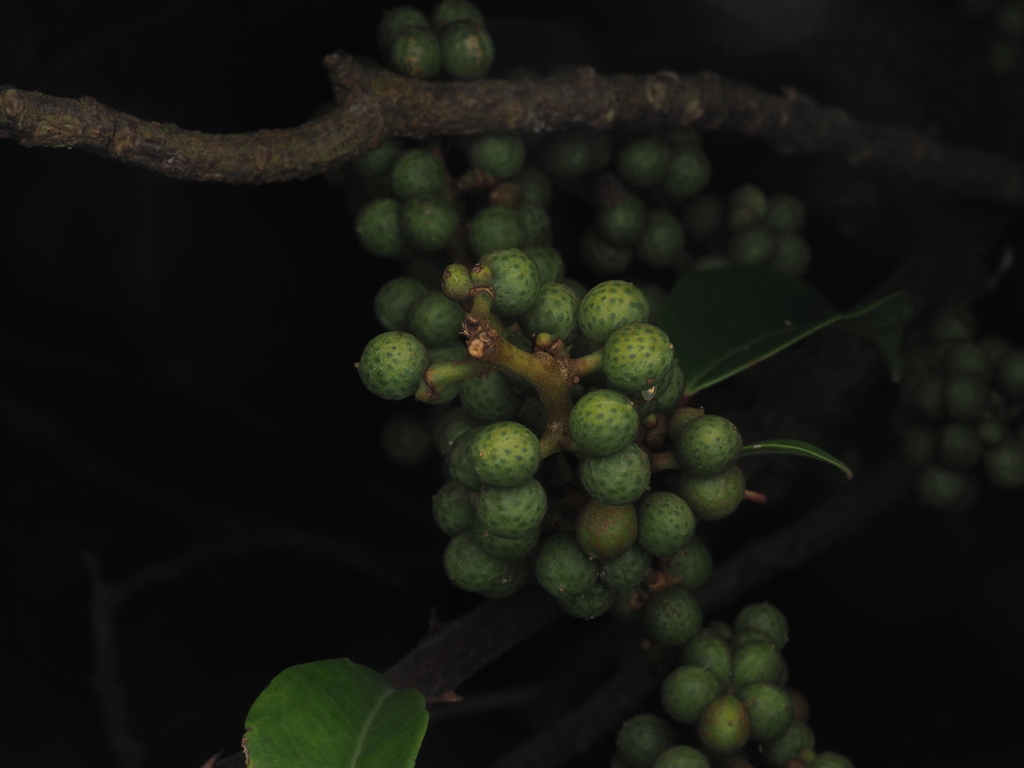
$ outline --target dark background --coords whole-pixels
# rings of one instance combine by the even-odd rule
[[[432,614],[449,621],[478,602],[447,584],[439,563],[446,540],[430,519],[429,498],[442,483],[439,461],[413,471],[388,466],[377,444],[377,426],[391,414],[416,405],[378,402],[361,387],[351,365],[377,328],[370,309],[374,293],[399,267],[359,253],[341,193],[319,179],[261,187],[232,187],[173,181],[79,152],[25,148],[0,141],[0,551],[3,579],[0,758],[2,766],[116,766],[115,737],[144,751],[144,768],[196,767],[217,750],[237,751],[247,708],[273,675],[295,663],[342,656],[384,671],[419,641]],[[1024,676],[1018,649],[1023,636],[1020,495],[987,490],[973,510],[957,516],[922,508],[910,496],[837,548],[743,596],[722,620],[747,601],[768,599],[789,615],[791,682],[809,696],[819,747],[847,753],[858,765],[997,763],[1019,753],[1013,696]],[[1023,79],[992,76],[985,64],[991,26],[964,18],[951,3],[833,0],[685,1],[567,5],[497,2],[483,6],[497,47],[496,74],[515,65],[590,64],[601,72],[711,69],[771,91],[789,85],[860,120],[899,125],[950,141],[1021,156]],[[0,82],[62,96],[90,95],[113,108],[198,131],[229,132],[297,125],[330,96],[320,61],[334,49],[372,55],[381,4],[294,2],[264,7],[241,3],[22,3],[0,0]],[[707,136],[718,192],[746,181],[804,196],[811,211],[812,281],[841,307],[851,306],[929,242],[973,275],[1019,243],[1017,212],[951,197],[829,158],[781,158],[756,140]],[[590,624],[563,618],[461,687],[466,704],[435,710],[418,763],[423,766],[484,764],[586,696],[615,665],[624,629],[605,617]],[[893,391],[877,370],[814,428],[824,445],[866,471],[893,453],[888,417]],[[825,467],[806,466],[767,509],[741,510],[711,545],[719,558],[842,489]],[[1019,267],[974,306],[985,328],[1024,344]],[[121,695],[128,721],[112,728],[100,705]],[[559,222],[557,245],[569,256],[580,221]],[[97,596],[130,590],[116,609],[96,612]],[[579,765],[607,764],[612,734]],[[942,296],[963,302],[977,291],[966,281]]]

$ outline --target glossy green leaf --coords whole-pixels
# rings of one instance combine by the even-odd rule
[[[768,454],[781,454],[799,456],[818,460],[833,466],[842,471],[848,479],[852,479],[853,473],[843,462],[825,451],[809,443],[803,441],[787,439],[772,439],[745,446],[741,450],[740,457]]]
[[[293,666],[277,675],[251,706],[246,721],[246,733],[243,743],[249,768],[397,768],[413,766],[426,729],[428,717],[422,695],[414,689],[393,690],[381,673],[346,659],[333,659]]]
[[[811,334],[831,326],[845,327],[877,341],[884,339],[891,346],[891,338],[901,333],[905,303],[897,294],[841,314],[809,284],[787,278],[770,266],[733,266],[708,272],[690,271],[678,279],[660,315],[659,322],[672,341],[684,376],[686,394],[693,394],[781,351]]]
[[[910,297],[901,291],[889,295],[877,301],[846,313],[835,323],[834,327],[852,332],[873,343],[885,360],[893,383],[899,382],[902,375],[902,362],[901,347],[904,329],[914,315],[914,309]]]

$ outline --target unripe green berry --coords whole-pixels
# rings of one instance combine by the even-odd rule
[[[393,198],[386,197],[373,200],[360,209],[355,218],[355,231],[361,246],[371,254],[387,258],[401,258],[408,250],[408,246],[402,235],[400,222],[401,204]]]
[[[957,422],[966,423],[976,422],[983,414],[989,403],[989,388],[987,382],[975,375],[960,373],[948,375],[944,390],[944,398],[946,411],[950,419]]]
[[[580,327],[583,334],[598,345],[603,345],[614,331],[632,323],[646,323],[649,315],[649,305],[641,290],[631,283],[620,280],[607,280],[599,283],[589,290],[580,303],[579,314]]]
[[[733,623],[734,632],[741,632],[747,630],[760,630],[766,634],[777,650],[781,652],[788,640],[788,622],[781,610],[767,602],[749,604],[739,611]]]
[[[519,323],[523,331],[529,336],[534,336],[539,333],[547,333],[556,339],[560,339],[567,345],[571,345],[579,335],[578,313],[579,299],[571,288],[561,283],[550,282],[541,285],[536,302],[524,312],[519,315]]]
[[[564,261],[558,250],[550,246],[540,245],[534,245],[521,249],[537,263],[540,276],[540,281],[542,285],[547,283],[554,282],[564,283],[565,271]],[[581,298],[577,293],[577,299]]]
[[[374,312],[377,319],[388,331],[407,331],[406,320],[409,309],[416,300],[427,293],[427,288],[415,279],[403,276],[399,276],[388,281],[381,286],[374,298]]]
[[[679,480],[678,493],[688,504],[696,517],[706,520],[717,520],[732,514],[744,498],[746,487],[742,471],[735,465],[716,475],[705,476],[683,473]]]
[[[536,548],[540,540],[541,526],[537,527],[528,532],[525,536],[517,538],[509,538],[497,535],[486,529],[478,520],[472,527],[477,542],[481,549],[493,556],[508,560],[518,560],[528,557]]]
[[[691,590],[695,590],[704,585],[710,578],[713,566],[713,559],[709,549],[699,538],[693,537],[683,549],[669,558],[665,564],[665,568],[670,575],[678,580],[679,584]]]
[[[461,21],[473,21],[483,26],[484,22],[483,15],[477,6],[468,0],[441,0],[434,7],[431,13],[430,23],[435,32],[439,32],[450,23]]]
[[[738,459],[743,442],[740,433],[734,424],[726,418],[715,415],[703,415],[688,421],[680,430],[676,442],[675,453],[681,469],[685,472],[706,476],[718,474],[730,468]]]
[[[596,582],[581,593],[573,595],[560,595],[556,598],[564,611],[572,617],[587,620],[595,618],[607,612],[610,608],[615,598],[615,593],[600,582]]]
[[[620,590],[639,585],[649,572],[651,565],[651,556],[649,552],[638,544],[634,544],[617,558],[602,561],[599,572],[599,579],[612,590]]]
[[[792,195],[784,193],[780,193],[771,196],[767,200],[765,215],[765,220],[768,225],[781,232],[798,233],[803,229],[806,219],[806,210],[802,200]]]
[[[714,700],[723,693],[724,686],[714,673],[704,667],[685,665],[676,668],[665,677],[661,689],[661,703],[667,714],[677,721],[688,724],[697,722],[705,708]]]
[[[446,456],[446,468],[451,479],[471,491],[478,491],[483,485],[480,479],[476,474],[474,464],[473,444],[482,427],[474,427],[464,431],[454,439]]]
[[[778,245],[778,234],[766,225],[755,224],[736,231],[730,238],[727,245],[727,255],[735,264],[746,265],[766,264],[772,261]]]
[[[751,723],[751,738],[759,742],[771,741],[782,735],[794,719],[793,705],[785,690],[776,685],[765,683],[757,683],[738,689],[736,694],[746,707]]]
[[[484,254],[479,263],[492,269],[494,277],[495,300],[492,310],[501,317],[514,317],[528,310],[537,300],[541,287],[539,271],[536,262],[525,253],[517,248],[505,248]]]
[[[380,52],[387,56],[390,49],[391,43],[397,33],[407,27],[419,27],[429,29],[430,25],[426,15],[418,9],[411,6],[400,6],[385,11],[377,27],[377,40]]]
[[[694,146],[679,146],[673,148],[661,187],[670,198],[678,201],[691,197],[702,191],[710,179],[711,173],[711,164],[707,157],[702,150]]]
[[[711,702],[702,712],[698,725],[698,735],[703,745],[710,751],[716,754],[730,754],[738,751],[746,744],[750,734],[750,720],[745,707],[741,701],[733,695],[729,694],[720,697]]]
[[[529,478],[515,485],[483,485],[475,501],[476,517],[482,527],[489,533],[509,539],[521,538],[531,534],[538,529],[544,517],[547,502],[545,492],[539,481]]]
[[[451,301],[439,290],[427,292],[416,300],[409,309],[406,319],[406,326],[409,332],[417,337],[429,348],[442,347],[458,341],[465,314],[459,305]]]
[[[540,587],[553,596],[581,594],[597,581],[597,565],[579,546],[572,533],[557,531],[544,538],[534,562],[534,574]]]
[[[636,542],[637,532],[637,516],[636,509],[633,504],[617,505],[605,504],[595,499],[589,499],[580,510],[577,515],[575,528],[576,538],[580,546],[589,556],[602,560],[613,560],[623,555]]]
[[[484,426],[477,436],[472,447],[474,470],[483,483],[494,486],[518,486],[533,477],[540,463],[540,441],[529,428],[515,421],[501,421]],[[495,529],[491,524],[486,525],[501,535],[512,537],[518,534]],[[527,528],[534,527],[532,522]]]
[[[708,758],[701,752],[695,748],[687,745],[674,745],[662,752],[654,763],[653,768],[712,768]]]
[[[702,625],[702,614],[698,603],[690,591],[680,586],[672,586],[654,594],[645,604],[641,613],[641,620],[645,631],[652,639],[671,646],[682,646],[696,635]]]
[[[520,248],[525,244],[524,234],[515,209],[493,206],[482,209],[474,216],[469,225],[467,237],[471,252],[479,259],[486,254],[499,249]]]
[[[847,757],[841,754],[830,751],[818,752],[813,760],[808,764],[808,768],[854,768],[853,762]]]
[[[390,186],[390,170],[395,160],[403,150],[403,145],[400,140],[393,138],[384,140],[376,147],[351,161],[348,167],[364,179],[387,179],[388,186]]]
[[[437,36],[432,30],[419,27],[409,26],[400,30],[392,37],[388,53],[388,62],[395,71],[405,76],[420,79],[431,79],[440,73],[442,61],[441,44]]]
[[[466,150],[470,166],[493,176],[498,179],[506,179],[517,173],[522,167],[525,157],[525,147],[521,137],[514,135],[485,135],[472,138]]]
[[[479,590],[478,594],[489,599],[502,599],[515,593],[521,587],[528,583],[531,573],[531,565],[528,559],[520,560],[506,560],[506,568],[498,584],[489,588]]]
[[[649,388],[671,370],[673,359],[673,347],[667,334],[656,326],[645,323],[633,323],[611,332],[605,344],[602,369],[610,385],[615,388],[630,392],[635,392]]]
[[[707,669],[716,676],[723,688],[729,683],[732,669],[732,652],[728,640],[715,630],[705,628],[700,630],[694,637],[685,644],[680,658],[683,664],[701,667]]]
[[[449,243],[458,223],[458,215],[453,204],[434,194],[422,194],[409,199],[403,204],[400,215],[400,223],[404,239],[420,251],[433,252],[441,250]]]
[[[553,194],[553,190],[550,180],[544,172],[538,168],[532,167],[524,167],[509,180],[521,186],[522,201],[528,201],[546,208],[550,205]]]
[[[657,491],[646,496],[640,504],[638,512],[638,542],[653,555],[659,557],[673,555],[681,551],[690,541],[694,534],[696,522],[692,512],[684,500],[676,494],[664,491]]]
[[[651,768],[659,755],[676,741],[676,735],[673,726],[665,719],[655,714],[645,713],[630,718],[623,723],[616,736],[616,747],[626,764],[632,768]]]
[[[786,276],[794,279],[801,277],[810,265],[811,257],[809,248],[806,242],[800,235],[790,232],[781,232],[778,236],[775,250],[770,263],[777,270]]]
[[[618,150],[615,160],[617,173],[624,182],[639,189],[649,189],[660,183],[666,175],[667,165],[671,152],[669,145],[659,137],[646,137],[633,140],[625,144]]]
[[[795,718],[778,738],[761,744],[761,752],[766,761],[771,765],[781,768],[790,760],[799,760],[812,757],[814,747],[814,733],[807,724],[801,720]]]
[[[498,370],[489,370],[486,375],[463,381],[460,394],[460,401],[469,414],[482,422],[489,423],[510,420],[516,416],[524,401],[526,395],[515,390],[507,377]]]
[[[584,488],[589,495],[607,504],[622,505],[634,502],[644,493],[650,483],[650,462],[647,454],[636,444],[631,443],[624,449],[608,456],[586,456],[580,465],[580,477]]]
[[[486,74],[493,62],[494,54],[493,42],[487,30],[479,23],[467,19],[446,24],[439,33],[443,71],[453,78],[467,80],[481,78]]]
[[[455,584],[466,591],[477,592],[499,586],[506,571],[507,561],[488,554],[479,547],[471,530],[467,530],[460,533],[450,541],[444,553],[443,560],[445,573]]]
[[[447,411],[434,426],[434,446],[442,456],[447,456],[455,439],[464,432],[472,428],[482,426],[481,422],[470,414],[465,408],[456,407]]]
[[[568,426],[571,437],[585,453],[597,456],[608,456],[625,448],[633,442],[639,426],[639,416],[628,397],[614,390],[600,389],[588,393],[578,400],[570,412]]]
[[[673,412],[670,418],[668,427],[669,435],[674,443],[678,443],[680,434],[685,425],[694,419],[705,415],[703,408],[685,407],[677,409]]]
[[[667,211],[650,211],[647,217],[647,223],[639,239],[634,246],[634,252],[642,263],[655,268],[670,267],[684,256],[685,234],[684,227],[679,218]]]
[[[453,480],[443,485],[439,491],[432,497],[432,513],[436,524],[447,536],[452,537],[472,527],[475,520],[475,514],[471,502],[471,491]]]
[[[427,349],[419,339],[408,333],[390,331],[378,335],[368,343],[364,349],[357,367],[364,386],[379,397],[391,400],[405,399],[414,393],[429,364]]]
[[[424,148],[414,148],[405,151],[396,159],[391,171],[391,182],[394,193],[399,199],[404,201],[421,194],[437,194],[444,191],[448,182],[447,175],[442,159]]]
[[[538,204],[527,201],[523,201],[515,208],[523,233],[524,248],[528,246],[532,247],[550,244],[552,240],[551,219],[550,215]]]
[[[784,670],[782,658],[777,650],[771,643],[764,641],[751,641],[738,646],[734,643],[732,672],[731,679],[733,687],[737,689],[756,683],[779,684]]]
[[[544,171],[555,180],[566,181],[580,178],[589,172],[593,159],[594,146],[587,131],[580,130],[571,130],[546,136],[541,149],[541,164]]]
[[[441,290],[447,298],[455,302],[465,301],[470,298],[470,293],[474,285],[471,277],[469,268],[463,264],[453,263],[446,267],[441,279]]]
[[[615,197],[614,204],[598,208],[595,215],[595,226],[599,234],[612,245],[623,246],[635,244],[641,237],[647,224],[647,209],[642,199],[622,189]]]

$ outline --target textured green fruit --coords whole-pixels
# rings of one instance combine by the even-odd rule
[[[355,231],[361,246],[371,254],[387,258],[400,258],[408,250],[408,246],[402,235],[400,220],[401,204],[393,198],[386,197],[373,200],[360,209],[355,218]]]
[[[670,575],[678,580],[679,584],[691,590],[695,590],[704,585],[710,578],[713,567],[713,559],[710,551],[704,543],[697,537],[693,537],[687,545],[679,552],[671,556],[665,563],[665,568]]]
[[[364,349],[357,367],[364,386],[376,395],[384,399],[397,400],[411,396],[415,391],[429,364],[427,349],[419,339],[408,333],[389,331],[374,337]]]
[[[483,527],[478,520],[472,527],[477,542],[481,549],[493,556],[508,560],[518,560],[528,557],[536,548],[540,539],[541,529],[539,525],[524,536],[516,538],[509,538],[497,535]]]
[[[388,331],[407,331],[406,319],[409,309],[416,300],[427,293],[427,289],[418,281],[412,278],[401,276],[392,279],[382,285],[375,296],[374,301],[374,312],[377,319]]]
[[[651,768],[659,755],[676,741],[675,729],[667,720],[655,714],[645,713],[630,718],[623,723],[616,736],[616,747],[627,765],[633,768]]]
[[[391,183],[395,195],[403,201],[422,194],[437,194],[443,192],[447,185],[447,174],[442,160],[428,150],[421,148],[415,148],[404,151],[396,160],[391,170]]]
[[[477,436],[472,447],[474,471],[483,483],[494,486],[516,486],[532,478],[540,463],[540,441],[529,428],[515,421],[501,421],[484,426]],[[503,535],[514,537],[514,533],[495,531]]]
[[[515,209],[523,232],[524,247],[529,246],[548,245],[552,242],[551,216],[538,204],[523,200]]]
[[[408,332],[416,336],[429,348],[437,348],[459,341],[462,324],[465,314],[459,305],[451,301],[439,290],[427,292],[416,300],[409,309],[406,318],[406,325]]]
[[[653,768],[712,768],[708,758],[701,752],[695,748],[687,745],[674,745],[662,752],[654,763]]]
[[[728,640],[716,630],[706,628],[700,630],[695,636],[684,645],[680,659],[685,664],[707,669],[715,675],[723,687],[729,683],[732,666],[732,652]]]
[[[597,565],[579,546],[573,534],[561,531],[556,531],[545,538],[541,545],[534,562],[534,574],[540,587],[553,596],[572,595],[581,594],[597,581]]]
[[[495,206],[491,206],[482,209],[474,216],[469,225],[467,237],[471,252],[478,258],[492,251],[504,248],[521,248],[525,243],[524,233],[515,209]]]
[[[783,734],[793,720],[794,716],[793,705],[785,690],[778,686],[766,683],[757,683],[738,689],[736,694],[746,707],[751,723],[750,737],[756,741],[763,742],[774,740]]]
[[[646,491],[650,481],[650,463],[648,455],[636,444],[631,443],[624,449],[608,456],[588,456],[580,463],[580,478],[584,488],[590,496],[604,503],[614,505],[622,505],[634,502]]]
[[[483,15],[477,6],[468,0],[441,0],[434,7],[431,13],[430,24],[436,33],[449,24],[460,21],[472,21],[484,25]]]
[[[673,148],[664,177],[661,187],[672,200],[683,200],[699,193],[707,184],[711,176],[711,164],[707,157],[702,150],[694,146],[681,146]]]
[[[564,283],[565,271],[564,261],[558,250],[550,246],[540,245],[532,245],[521,249],[537,263],[540,275],[541,284],[553,282]],[[577,293],[577,299],[581,298]]]
[[[561,339],[567,346],[572,344],[579,335],[578,313],[579,299],[571,288],[561,283],[550,282],[541,285],[536,302],[518,317],[522,330],[531,337],[539,333],[546,333],[557,339]]]
[[[520,588],[529,582],[531,571],[531,565],[529,559],[506,561],[506,568],[498,584],[489,588],[478,590],[478,594],[489,599],[502,599],[515,593]]]
[[[547,502],[543,486],[532,477],[516,485],[483,485],[475,501],[476,517],[483,529],[498,536],[510,539],[522,538],[531,534],[540,526],[545,514]]]
[[[390,187],[390,169],[396,158],[403,150],[403,145],[400,140],[393,138],[384,140],[375,148],[354,159],[349,165],[352,170],[364,179],[381,179],[386,177],[388,185]]]
[[[452,238],[458,223],[458,215],[453,204],[434,194],[424,194],[410,198],[403,204],[400,215],[400,224],[404,239],[420,251],[435,252],[445,247]]]
[[[469,20],[449,22],[439,32],[443,70],[451,77],[466,80],[481,78],[486,74],[493,62],[494,54],[493,42],[487,30],[479,23]]]
[[[434,444],[441,456],[447,456],[456,438],[469,429],[482,426],[481,422],[470,414],[465,408],[455,407],[447,411],[437,422],[434,427]]]
[[[518,248],[505,248],[484,254],[480,259],[479,263],[490,268],[494,276],[494,287],[496,296],[492,311],[503,317],[513,317],[525,312],[537,301],[541,287],[539,270],[532,258]]]
[[[748,605],[739,611],[733,623],[734,632],[738,633],[748,630],[758,630],[765,633],[778,651],[782,651],[788,640],[788,622],[781,610],[767,602],[761,602]]]
[[[599,234],[610,243],[618,246],[631,245],[637,242],[643,233],[647,223],[647,209],[642,199],[626,191],[621,191],[613,205],[599,207],[595,214],[595,226]]]
[[[649,305],[641,290],[631,283],[620,280],[608,280],[599,283],[589,290],[580,303],[579,320],[581,331],[589,339],[598,345],[604,344],[612,333],[620,328],[633,323],[646,323],[649,315]]]
[[[797,233],[803,229],[806,221],[806,208],[800,199],[792,195],[784,193],[780,193],[768,197],[765,214],[765,220],[768,225],[780,232]]]
[[[640,261],[648,266],[656,268],[670,267],[684,256],[685,234],[683,223],[671,212],[658,210],[648,213],[646,226],[633,248],[635,254]]]
[[[770,765],[782,768],[789,760],[811,758],[814,748],[814,733],[806,723],[798,719],[794,719],[779,738],[761,744],[761,752],[764,758]]]
[[[750,734],[750,720],[744,705],[735,695],[724,695],[713,701],[704,709],[698,724],[698,735],[701,741],[708,750],[716,754],[729,754],[739,751],[746,743]]]
[[[470,415],[482,422],[489,423],[514,419],[525,401],[525,395],[515,390],[507,377],[499,371],[491,370],[484,376],[463,381],[460,394],[460,401]]]
[[[437,36],[432,30],[419,27],[405,27],[393,35],[388,51],[388,63],[398,73],[405,76],[420,79],[431,79],[441,72],[442,56],[441,44]]]
[[[717,520],[732,514],[743,500],[745,492],[745,479],[740,469],[735,465],[716,475],[705,476],[683,473],[679,480],[678,493],[688,504],[696,517],[707,520]]]
[[[641,546],[634,544],[617,558],[602,561],[599,572],[599,579],[610,588],[616,590],[621,590],[638,585],[644,580],[651,567],[651,555]]]
[[[810,251],[806,242],[800,235],[790,232],[781,232],[778,236],[776,247],[770,263],[773,267],[786,276],[794,279],[802,276],[809,266],[811,259]]]
[[[434,451],[432,442],[431,429],[427,421],[419,415],[407,413],[400,413],[392,416],[382,425],[380,436],[380,444],[385,454],[391,462],[403,467],[413,467],[424,463],[432,456]]]
[[[604,614],[609,610],[615,598],[615,593],[600,582],[596,582],[582,593],[574,595],[561,595],[556,598],[563,610],[571,617],[589,620]]]
[[[727,245],[727,255],[735,264],[746,265],[766,264],[771,262],[778,244],[778,234],[766,225],[755,224],[736,231],[730,238]]]
[[[640,504],[638,512],[638,542],[655,557],[663,557],[679,553],[690,541],[694,535],[696,523],[692,512],[684,500],[676,494],[664,491],[657,491],[646,496]]]
[[[625,183],[640,189],[650,189],[660,183],[666,175],[667,165],[671,152],[669,145],[659,137],[647,137],[631,141],[623,145],[616,154],[615,167],[619,176]]]
[[[456,482],[451,481],[446,483],[432,498],[432,513],[436,524],[450,538],[474,526],[475,514],[471,502],[471,493],[468,489]]]
[[[615,388],[630,392],[635,392],[649,388],[670,371],[673,361],[673,347],[667,334],[656,326],[645,323],[632,323],[612,332],[605,343],[602,369],[610,385]]]
[[[479,547],[471,530],[467,530],[460,533],[450,541],[443,555],[444,570],[449,579],[462,589],[472,592],[495,588],[500,584],[507,567],[507,561],[486,553]]]
[[[475,472],[474,463],[473,444],[482,427],[474,427],[464,431],[454,439],[446,456],[446,468],[451,479],[469,490],[477,491],[482,487],[482,483]]]
[[[680,429],[676,442],[675,454],[683,471],[700,475],[714,475],[729,469],[738,459],[743,443],[740,433],[734,424],[726,418],[715,415],[704,415],[689,421]]]
[[[670,646],[682,646],[695,636],[700,629],[702,621],[702,614],[698,603],[689,590],[679,586],[672,586],[655,594],[645,603],[641,613],[641,619],[644,629],[651,638]]]
[[[584,552],[592,557],[602,560],[614,560],[630,549],[637,537],[637,516],[634,504],[614,505],[605,504],[594,499],[589,499],[577,514],[575,530],[577,541]]]
[[[756,683],[778,684],[781,680],[784,669],[782,658],[774,646],[770,642],[756,640],[745,643],[738,647],[734,644],[731,678],[733,687],[737,689]]]
[[[514,135],[487,135],[475,137],[471,140],[466,151],[470,166],[500,179],[506,179],[517,173],[522,167],[525,157],[525,146],[521,137]]]
[[[588,393],[578,400],[570,412],[568,425],[571,437],[585,453],[596,456],[608,456],[626,448],[634,441],[639,425],[639,416],[628,397],[614,390],[600,389]]]
[[[384,11],[377,28],[377,40],[379,49],[383,55],[387,55],[390,49],[391,43],[397,33],[407,27],[413,27],[430,28],[429,21],[424,13],[418,9],[411,6],[401,6]]]
[[[706,707],[723,693],[724,686],[717,676],[709,670],[699,666],[685,665],[676,668],[665,677],[661,689],[661,703],[667,714],[677,721],[688,724],[697,722]]]

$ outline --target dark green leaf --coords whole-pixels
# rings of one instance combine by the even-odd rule
[[[853,473],[843,462],[825,451],[809,443],[803,441],[787,439],[772,439],[745,446],[741,450],[740,457],[767,454],[781,454],[799,456],[815,459],[831,465],[844,472],[848,479],[852,479]]]
[[[835,324],[847,323],[851,329],[876,339],[887,338],[892,324],[879,320],[875,329],[874,311],[887,312],[903,305],[893,296],[841,315],[809,284],[788,278],[769,266],[734,266],[708,272],[690,271],[677,281],[660,315],[660,324],[674,344],[676,356],[684,373],[686,394],[693,394],[779,352],[815,332]]]
[[[246,735],[243,742],[249,768],[399,768],[413,765],[426,729],[428,717],[422,695],[414,689],[393,690],[380,673],[346,659],[332,659],[290,667],[276,676],[253,704],[246,719]]]
[[[902,363],[901,346],[903,334],[906,324],[915,315],[910,297],[902,291],[889,295],[877,301],[846,313],[833,327],[852,332],[873,343],[882,355],[887,365],[893,382],[898,382],[902,375]]]

